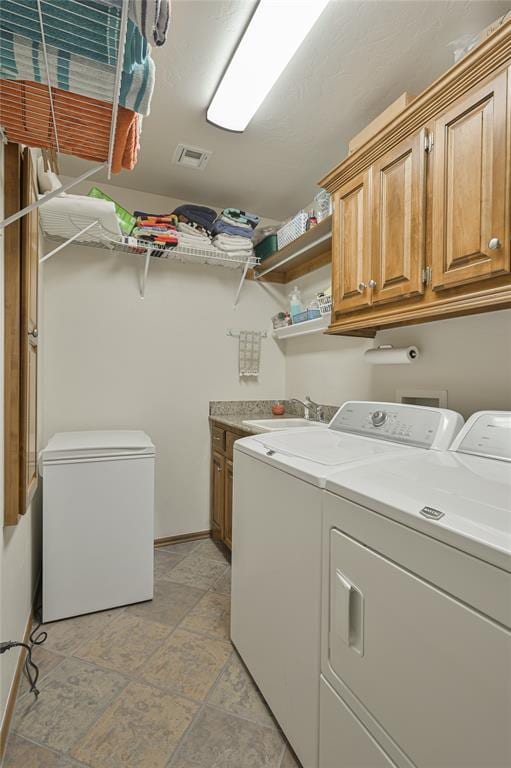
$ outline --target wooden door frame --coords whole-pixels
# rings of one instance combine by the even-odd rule
[[[24,515],[37,489],[37,478],[27,488],[25,466],[26,448],[24,411],[28,397],[26,377],[27,367],[23,344],[26,340],[27,322],[25,318],[27,293],[25,282],[29,278],[27,271],[30,257],[34,257],[32,250],[38,247],[27,236],[38,213],[34,210],[22,220],[15,221],[5,228],[4,247],[4,472],[4,526],[17,525],[20,515]],[[30,150],[25,149],[23,155],[18,144],[7,144],[4,149],[4,211],[6,217],[20,210],[26,203],[31,201],[36,193],[34,172]]]
[[[4,252],[4,449],[4,525],[15,525],[19,518],[19,499],[21,466],[20,461],[20,400],[21,330],[20,323],[21,277],[20,261],[21,245],[21,222],[18,220],[5,227]],[[5,214],[6,218],[21,209],[21,157],[19,145],[7,144],[4,148],[4,172]]]

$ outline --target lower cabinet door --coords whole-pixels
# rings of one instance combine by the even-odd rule
[[[225,466],[224,516],[223,539],[225,544],[232,550],[232,513],[233,481],[233,462],[227,459]]]
[[[321,677],[320,690],[320,729],[319,768],[396,768],[396,765],[381,748],[369,732],[327,682]]]
[[[213,450],[211,464],[211,480],[210,484],[211,494],[211,520],[212,538],[219,539],[223,538],[224,532],[224,511],[225,477],[225,457]]]

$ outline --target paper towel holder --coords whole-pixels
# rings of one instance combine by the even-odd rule
[[[392,344],[383,344],[385,345],[380,345],[374,349],[381,350],[390,350],[395,348]],[[410,358],[414,359],[418,356],[418,352],[415,351],[415,349],[411,349],[409,353]]]

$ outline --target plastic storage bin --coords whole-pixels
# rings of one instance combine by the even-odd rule
[[[255,255],[262,260],[268,257],[278,250],[277,235],[275,234],[270,234],[259,243],[255,247]]]
[[[315,319],[321,317],[321,313],[319,309],[309,309],[305,311],[298,314],[293,317],[293,324],[295,324]]]
[[[282,227],[277,231],[278,248],[279,250],[292,242],[305,232],[308,218],[308,213],[305,211],[301,211]]]

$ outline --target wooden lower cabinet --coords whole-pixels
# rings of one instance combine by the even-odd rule
[[[210,485],[211,503],[211,532],[214,539],[223,542],[228,548],[232,550],[232,507],[233,485],[233,451],[234,441],[248,434],[227,429],[219,423],[213,423],[211,429],[211,481]]]

